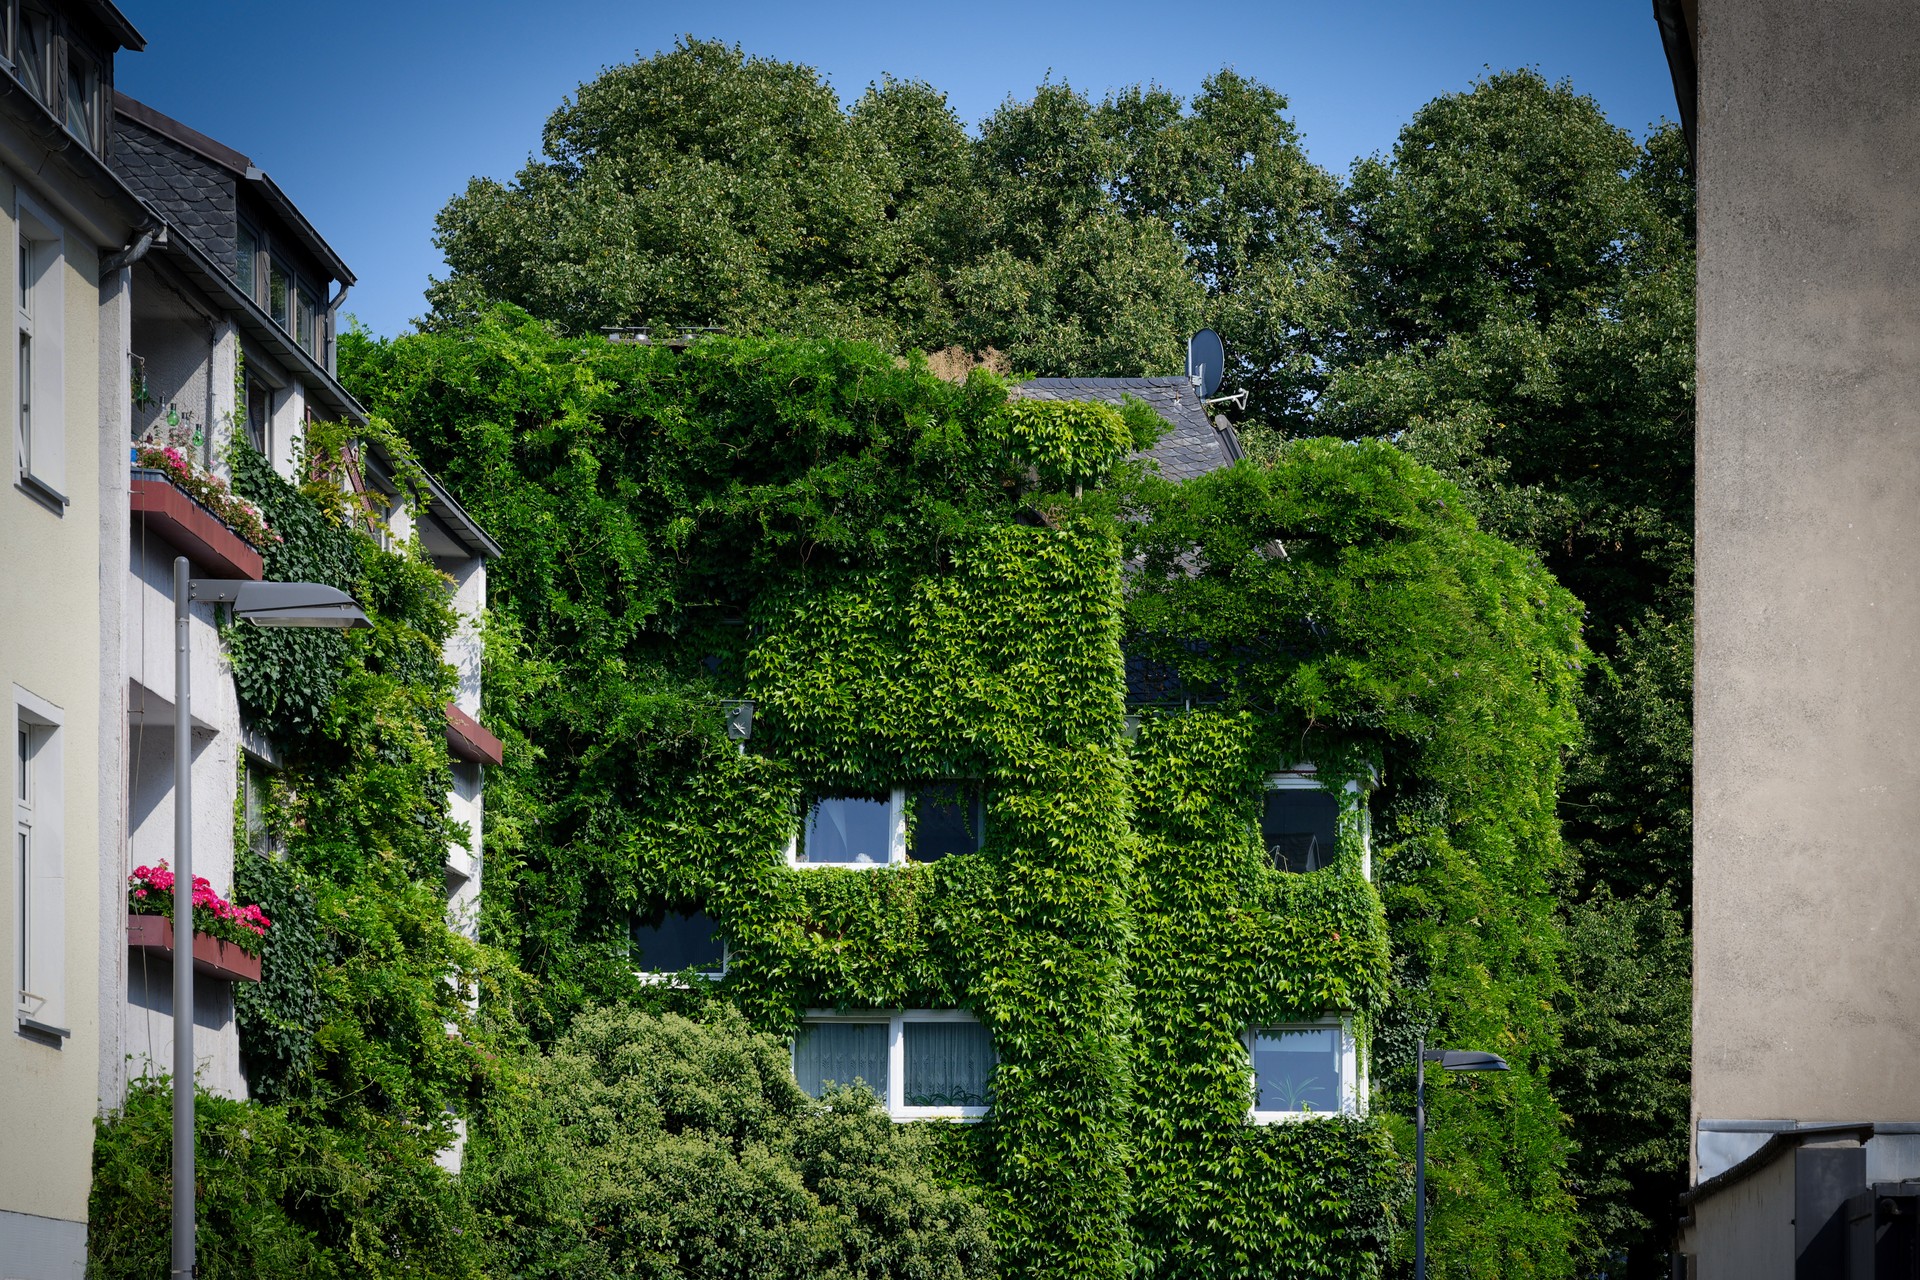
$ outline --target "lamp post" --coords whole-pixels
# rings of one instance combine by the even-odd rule
[[[1446,1072],[1509,1071],[1509,1065],[1495,1053],[1467,1050],[1426,1050],[1423,1039],[1418,1042],[1416,1079],[1415,1280],[1426,1280],[1425,1253],[1425,1228],[1426,1206],[1425,1183],[1425,1124],[1424,1091],[1426,1062],[1435,1062]]]
[[[173,1088],[172,1275],[175,1280],[192,1280],[198,1270],[195,1261],[194,1027],[192,810],[191,793],[190,606],[193,602],[231,604],[236,616],[262,626],[349,628],[371,626],[363,610],[345,593],[321,584],[190,578],[187,557],[174,560],[172,583],[176,630],[174,736],[174,817]]]

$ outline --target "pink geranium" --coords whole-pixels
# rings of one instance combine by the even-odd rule
[[[252,954],[259,954],[263,940],[272,923],[257,905],[238,906],[217,894],[204,877],[194,877],[191,894],[194,930],[235,944]],[[176,878],[163,860],[155,865],[136,867],[129,878],[129,911],[135,914],[155,914],[171,919],[173,915],[173,892]]]

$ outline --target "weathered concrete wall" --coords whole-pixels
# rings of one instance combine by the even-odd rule
[[[1696,755],[1694,1098],[1695,1118],[1900,1121],[1920,1118],[1920,1006],[1913,1000],[1920,969],[1920,423],[1920,27],[1904,2],[1856,0],[1812,7],[1795,0],[1700,0],[1698,579]]]

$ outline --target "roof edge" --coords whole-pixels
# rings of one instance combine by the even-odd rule
[[[1870,1122],[1836,1122],[1814,1124],[1774,1133],[1753,1153],[1725,1170],[1681,1194],[1678,1202],[1684,1207],[1690,1207],[1721,1192],[1758,1172],[1789,1149],[1797,1147],[1810,1139],[1857,1135],[1863,1143],[1875,1135],[1875,1125]]]

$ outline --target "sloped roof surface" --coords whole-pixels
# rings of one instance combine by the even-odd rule
[[[1012,390],[1016,397],[1065,401],[1093,401],[1119,405],[1129,394],[1146,402],[1170,424],[1170,429],[1147,454],[1156,464],[1162,477],[1179,482],[1231,464],[1242,455],[1231,428],[1217,429],[1209,419],[1190,381],[1184,376],[1167,377],[1097,378],[1038,378],[1019,384]]]

